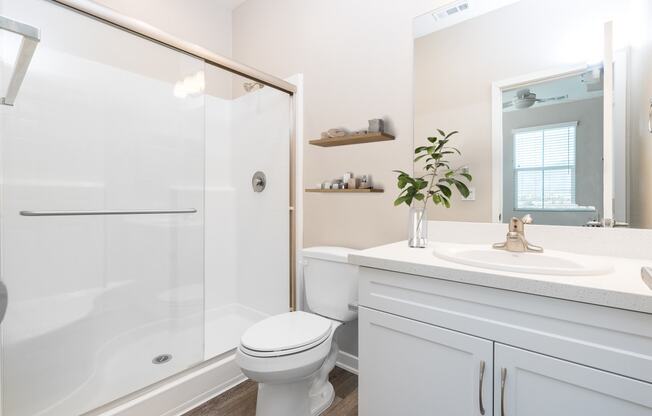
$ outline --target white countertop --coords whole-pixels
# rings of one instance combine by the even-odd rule
[[[406,241],[402,241],[365,250],[349,255],[349,262],[362,266],[470,284],[593,304],[652,314],[652,290],[644,282],[641,275],[641,266],[652,266],[652,260],[599,256],[602,261],[606,260],[613,264],[613,271],[606,274],[591,276],[561,276],[524,274],[492,270],[460,264],[438,258],[434,255],[432,246],[423,249],[409,248]]]

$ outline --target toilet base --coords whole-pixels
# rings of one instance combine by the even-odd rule
[[[259,383],[256,410],[256,416],[317,416],[324,412],[333,403],[335,395],[333,386],[328,380],[328,376],[334,367],[339,349],[337,344],[333,339],[330,352],[318,371],[304,379],[288,383]]]
[[[311,416],[318,416],[330,407],[334,400],[335,396],[334,389],[331,383],[327,382],[319,393],[310,395],[311,411]]]
[[[339,350],[337,342],[333,339],[331,344],[331,348],[327,357],[321,367],[314,376],[309,393],[311,406],[311,416],[316,416],[320,414],[332,404],[335,396],[333,387],[329,380],[329,375],[335,366],[336,361]]]
[[[310,403],[307,399],[309,392],[309,384],[304,380],[293,383],[275,384],[259,383],[258,390],[256,412],[256,416],[305,416],[310,415]]]
[[[305,380],[297,383],[275,384],[268,384],[260,383],[258,387],[258,392],[256,412],[256,416],[318,416],[331,406],[335,396],[333,386],[328,381],[319,394],[309,395],[310,382]]]

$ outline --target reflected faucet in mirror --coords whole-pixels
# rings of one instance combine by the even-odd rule
[[[533,222],[532,216],[528,214],[522,218],[513,217],[510,221],[508,227],[508,231],[505,242],[493,244],[493,248],[501,250],[505,250],[511,252],[529,252],[542,253],[544,248],[530,244],[525,237],[525,224],[529,224]]]

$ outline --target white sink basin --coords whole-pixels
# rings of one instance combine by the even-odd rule
[[[550,250],[546,250],[542,253],[516,253],[495,249],[488,245],[457,244],[447,243],[434,243],[434,255],[444,260],[470,266],[501,271],[522,273],[567,276],[583,276],[607,274],[613,270],[613,265],[598,257],[588,256]]]

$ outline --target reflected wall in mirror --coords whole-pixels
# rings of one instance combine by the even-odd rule
[[[465,156],[462,161],[474,174],[475,200],[455,200],[452,208],[430,207],[429,219],[486,222],[507,222],[513,216],[532,215],[536,223],[559,225],[630,225],[634,227],[652,228],[652,138],[648,128],[650,101],[652,97],[652,31],[646,23],[652,18],[652,3],[641,0],[506,0],[491,2],[471,0],[454,3],[416,18],[414,22],[415,76],[415,147],[420,146],[437,128],[460,131],[456,144]]]

